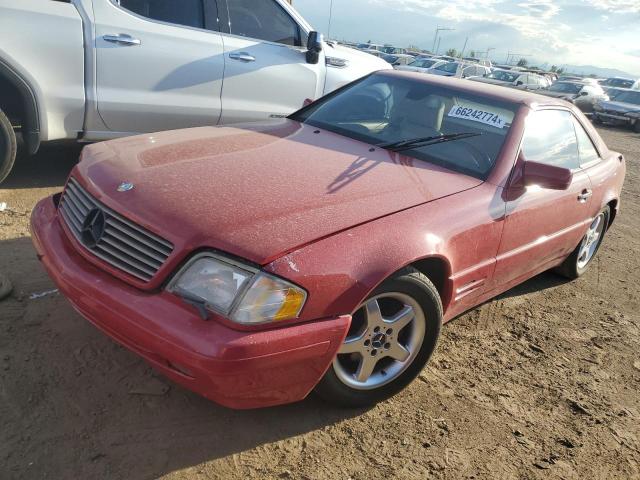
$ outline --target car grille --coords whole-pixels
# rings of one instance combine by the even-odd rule
[[[173,244],[126,219],[99,202],[83,189],[75,179],[70,178],[61,199],[59,208],[65,222],[77,240],[88,250],[97,257],[118,269],[146,282],[151,280],[167,259],[173,250]]]

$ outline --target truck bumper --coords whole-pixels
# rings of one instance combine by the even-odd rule
[[[304,399],[323,376],[345,338],[351,319],[349,315],[268,330],[242,331],[232,329],[213,319],[205,322],[179,298],[165,291],[150,293],[139,290],[117,279],[86,261],[75,249],[62,229],[53,197],[48,197],[37,204],[31,218],[32,239],[39,258],[52,279],[78,312],[103,332],[144,359],[171,380],[224,406],[241,409],[263,407],[293,402]]]

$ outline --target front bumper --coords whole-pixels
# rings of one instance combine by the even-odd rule
[[[52,196],[37,203],[31,218],[32,239],[40,259],[50,276],[77,311],[102,331],[127,348],[141,356],[155,368],[174,381],[218,403],[233,408],[255,408],[294,402],[305,398],[322,377],[331,363],[349,328],[351,317],[345,316],[263,331],[236,331],[213,319],[204,321],[180,299],[165,291],[150,293],[139,290],[119,280],[88,262],[75,250],[61,227]]]

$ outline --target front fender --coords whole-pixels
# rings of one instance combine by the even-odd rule
[[[408,209],[338,233],[320,240],[279,258],[266,267],[268,271],[288,279],[305,288],[310,294],[301,315],[301,322],[333,314],[351,314],[378,285],[398,270],[427,258],[438,258],[447,265],[443,302],[446,320],[462,309],[473,307],[473,300],[481,293],[493,274],[504,218],[504,204],[500,197],[501,188],[485,183],[475,188]]]

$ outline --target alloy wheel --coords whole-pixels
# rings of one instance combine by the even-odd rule
[[[582,241],[578,256],[577,265],[579,269],[583,269],[591,261],[599,245],[605,226],[605,214],[603,212],[594,219]]]
[[[425,336],[426,325],[424,313],[417,301],[408,295],[396,291],[378,295],[367,300],[354,314],[351,328],[333,363],[333,367],[338,379],[349,387],[359,390],[370,390],[386,385],[401,375],[413,361],[420,350]]]

